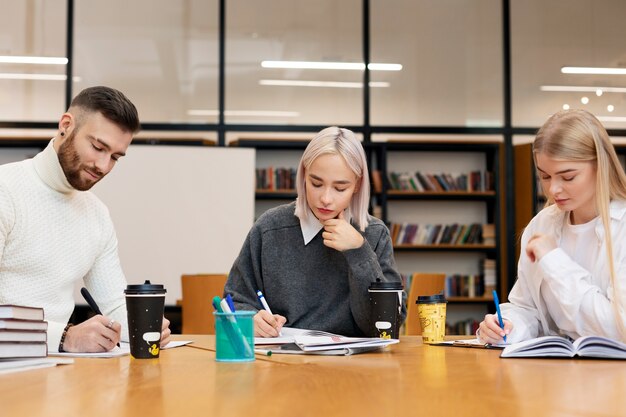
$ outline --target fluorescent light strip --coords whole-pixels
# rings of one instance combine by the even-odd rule
[[[262,61],[261,66],[265,68],[302,69],[320,69],[343,70],[365,70],[365,63],[333,62],[296,61]],[[369,63],[368,68],[373,71],[398,71],[402,70],[402,64],[382,63]]]
[[[622,123],[626,122],[626,117],[614,116],[597,116],[598,120],[602,121],[603,122],[618,122]]]
[[[262,117],[296,117],[300,116],[300,112],[286,111],[275,111],[253,110],[225,110],[224,113],[225,116],[239,117],[255,117],[253,116]],[[191,116],[218,116],[219,112],[216,110],[210,110],[195,109],[191,110],[187,110],[187,114]]]
[[[626,93],[626,87],[606,87],[578,86],[541,86],[540,89],[541,91],[554,92],[595,92],[599,90],[605,93]]]
[[[364,83],[358,82],[342,82],[320,81],[289,80],[259,80],[259,85],[274,86],[287,86],[310,87],[318,87],[341,88],[362,88]],[[370,82],[370,87],[389,87],[391,83],[385,82]]]
[[[67,76],[63,74],[37,74],[15,73],[0,73],[0,79],[17,80],[32,80],[55,81],[65,81],[67,78]],[[77,82],[81,81],[81,77],[77,76],[73,76],[73,82]]]
[[[33,64],[56,65],[65,65],[68,63],[68,59],[65,57],[48,57],[26,56],[0,56],[0,63],[23,64]]]
[[[603,75],[626,75],[626,68],[613,68],[591,67],[562,67],[561,72],[565,74],[580,74]]]

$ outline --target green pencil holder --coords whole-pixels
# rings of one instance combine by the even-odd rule
[[[239,311],[232,313],[222,313],[214,312],[215,320],[216,354],[216,361],[223,362],[247,362],[255,360],[254,349],[254,328],[253,319],[256,312],[250,311]]]

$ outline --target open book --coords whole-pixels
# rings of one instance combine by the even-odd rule
[[[538,338],[517,343],[506,347],[501,354],[501,358],[564,357],[572,357],[577,356],[582,357],[601,358],[626,359],[626,344],[615,340],[599,336],[590,336],[582,337],[573,342],[565,338],[558,336],[543,336]]]
[[[260,353],[273,352],[271,353],[304,354],[333,355],[348,355],[367,352],[380,349],[391,344],[399,343],[397,339],[386,339],[363,337],[349,337],[337,335],[331,333],[315,330],[310,330],[291,328],[282,328],[282,337],[274,338],[255,338],[255,352]]]

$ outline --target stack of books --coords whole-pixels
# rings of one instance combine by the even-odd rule
[[[13,358],[33,358],[46,357],[47,353],[47,330],[48,324],[44,319],[44,313],[43,308],[9,305],[0,305],[0,359]]]

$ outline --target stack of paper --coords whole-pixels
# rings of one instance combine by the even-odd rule
[[[72,364],[74,359],[66,358],[55,358],[47,357],[45,358],[13,359],[6,359],[0,360],[0,375],[10,373],[42,368],[51,367],[64,364]]]

